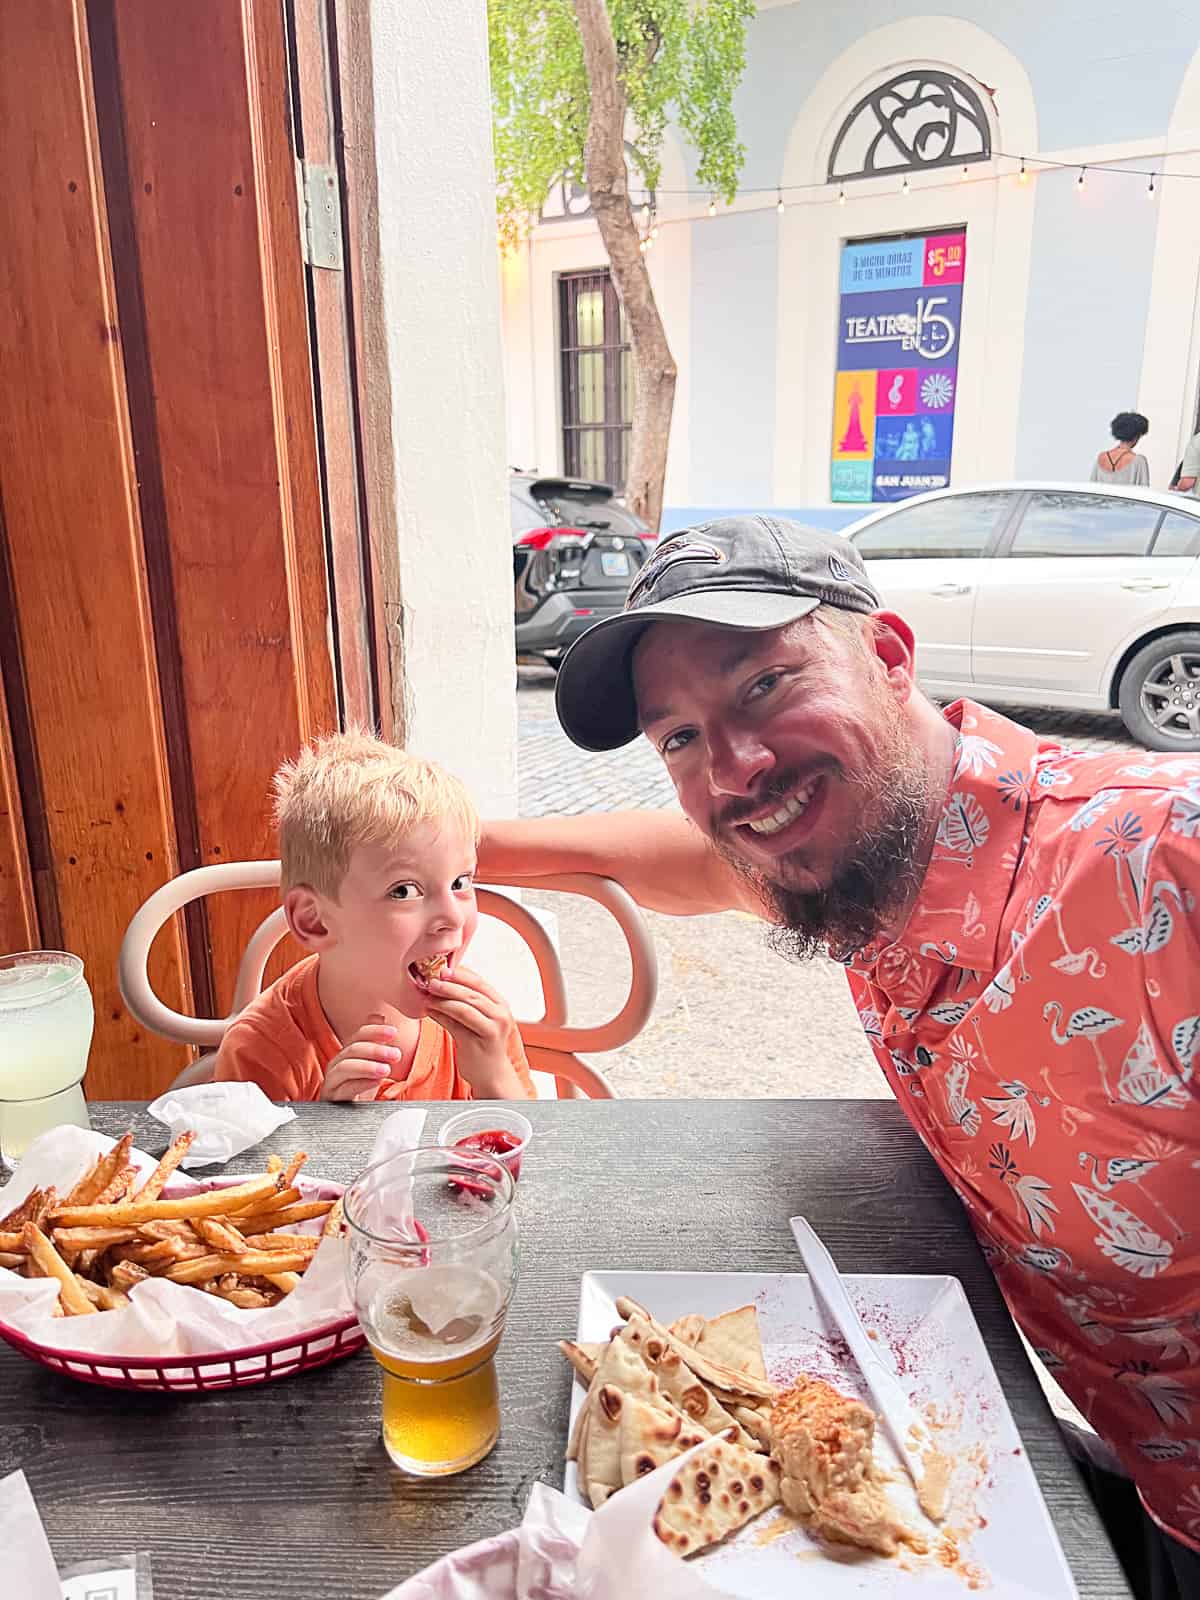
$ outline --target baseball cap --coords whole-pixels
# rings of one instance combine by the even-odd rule
[[[657,621],[683,618],[744,630],[770,630],[804,617],[822,603],[868,614],[882,607],[855,547],[842,535],[757,513],[717,519],[670,535],[662,540],[631,585],[623,611],[591,627],[573,644],[561,664],[555,692],[559,721],[574,743],[590,751],[614,750],[632,741],[640,732],[632,676],[632,655],[641,636]]]

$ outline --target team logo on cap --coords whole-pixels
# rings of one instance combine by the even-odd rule
[[[707,541],[682,534],[667,540],[641,570],[627,595],[626,610],[631,609],[647,592],[655,587],[665,572],[680,562],[691,561],[718,565],[726,560],[725,553]]]
[[[829,556],[829,567],[832,575],[841,582],[856,583],[856,576],[835,556]]]

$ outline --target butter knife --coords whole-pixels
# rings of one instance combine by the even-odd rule
[[[917,1414],[889,1362],[871,1338],[849,1298],[845,1285],[829,1252],[806,1219],[793,1216],[790,1225],[802,1259],[824,1309],[849,1346],[902,1462],[920,1494],[924,1480],[923,1453],[933,1445],[927,1428]]]

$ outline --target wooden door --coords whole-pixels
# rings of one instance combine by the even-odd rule
[[[184,1049],[146,1036],[120,1003],[115,970],[121,935],[132,913],[158,883],[197,864],[273,856],[269,790],[273,770],[310,735],[337,727],[344,716],[375,722],[382,701],[362,506],[339,507],[337,551],[331,542],[310,338],[311,279],[302,254],[286,12],[278,0],[8,0],[0,9],[0,171],[10,203],[0,264],[0,464],[4,558],[0,571],[5,716],[0,716],[0,936],[6,949],[40,943],[81,953],[96,1000],[97,1027],[86,1088],[93,1097],[153,1095],[188,1059]],[[207,903],[162,933],[152,969],[167,1003],[213,1015],[228,1009],[237,957],[272,897],[247,894]]]

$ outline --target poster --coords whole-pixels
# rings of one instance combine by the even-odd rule
[[[966,246],[965,230],[905,239],[885,239],[847,244],[842,249],[831,465],[831,500],[843,503],[893,501],[950,484]]]

